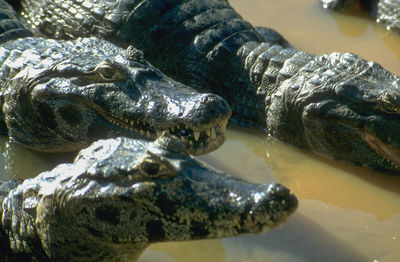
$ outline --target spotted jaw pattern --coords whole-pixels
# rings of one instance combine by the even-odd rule
[[[210,127],[205,128],[203,127],[198,129],[189,127],[188,125],[176,123],[175,126],[166,129],[156,128],[143,121],[126,119],[122,120],[114,116],[106,115],[105,119],[109,122],[126,130],[131,131],[146,137],[151,140],[154,140],[163,135],[173,135],[179,138],[186,146],[187,152],[193,155],[198,155],[208,153],[218,148],[225,140],[225,132],[227,123],[227,119]]]
[[[386,144],[378,138],[368,133],[365,133],[364,138],[367,143],[375,152],[386,160],[387,160],[389,164],[395,168],[395,169],[400,170],[400,150],[397,149],[391,146]]]

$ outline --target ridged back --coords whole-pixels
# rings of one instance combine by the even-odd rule
[[[15,10],[4,0],[0,0],[0,44],[1,44],[10,40],[14,40],[19,38],[28,36],[32,36],[33,34],[22,22],[18,20]]]

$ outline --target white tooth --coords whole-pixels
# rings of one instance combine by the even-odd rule
[[[211,129],[207,129],[209,130],[206,130],[206,135],[209,136],[210,136],[211,133]]]
[[[134,126],[132,125],[134,125],[134,121],[132,119],[130,122],[130,125]]]
[[[171,130],[171,132],[174,132],[175,131],[175,127],[172,127]]]
[[[192,147],[194,143],[193,142],[191,139],[189,142],[191,147]]]
[[[157,137],[160,137],[162,134],[162,132],[157,130],[156,131]]]
[[[196,141],[198,141],[200,136],[200,132],[196,131],[193,131],[194,135],[195,142]]]
[[[140,129],[140,134],[143,135],[144,135],[144,130]]]
[[[185,142],[185,140],[184,136],[181,136],[181,141],[184,142]]]
[[[169,135],[169,130],[164,130],[162,134],[163,135]]]
[[[211,133],[210,137],[211,139],[215,139],[216,137],[215,129],[213,128],[211,128]]]
[[[147,137],[150,137],[150,133],[148,129],[147,133]]]
[[[220,132],[223,133],[225,133],[226,129],[226,124],[222,124],[220,128]]]

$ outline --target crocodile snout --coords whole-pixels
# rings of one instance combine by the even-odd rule
[[[270,228],[272,228],[286,220],[298,207],[298,201],[294,193],[287,188],[280,184],[269,184],[262,190],[253,193],[253,199],[256,204],[249,213],[253,216],[253,221],[257,223],[265,223],[265,219],[269,219],[268,223]]]
[[[231,113],[231,111],[230,107],[226,101],[222,98],[214,94],[203,94],[199,100],[202,105],[206,106],[208,110],[207,111],[210,115],[211,116],[217,117],[219,115],[222,117],[230,117]]]

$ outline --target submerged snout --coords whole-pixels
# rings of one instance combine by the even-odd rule
[[[266,224],[268,228],[272,228],[282,223],[297,209],[298,205],[298,201],[293,192],[287,188],[280,184],[274,184],[270,184],[261,186],[261,190],[253,193],[254,205],[249,212],[252,220],[255,224]]]

